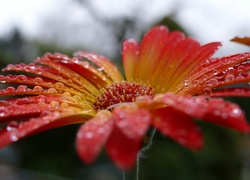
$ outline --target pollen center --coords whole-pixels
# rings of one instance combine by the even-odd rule
[[[122,82],[122,83],[113,84],[108,86],[104,89],[103,89],[101,94],[97,97],[95,102],[94,104],[94,108],[97,110],[107,109],[109,107],[115,104],[117,104],[127,102],[131,102],[135,101],[136,98],[140,96],[146,96],[153,97],[153,89],[151,86],[147,86],[137,83],[126,82]]]

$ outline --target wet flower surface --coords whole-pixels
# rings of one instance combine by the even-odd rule
[[[15,72],[9,75],[0,75],[0,83],[14,85],[0,90],[0,96],[5,97],[0,103],[0,121],[4,126],[0,132],[0,147],[4,147],[24,137],[50,129],[71,124],[81,123],[76,139],[76,148],[79,155],[84,162],[89,163],[94,162],[104,145],[108,154],[118,167],[125,169],[131,168],[141,147],[143,139],[150,127],[154,127],[162,133],[179,143],[191,149],[200,149],[203,145],[202,135],[198,126],[194,123],[193,118],[229,127],[242,132],[248,133],[250,129],[243,112],[238,105],[224,100],[217,96],[237,96],[250,97],[250,89],[246,87],[240,88],[229,87],[233,84],[248,83],[250,79],[250,66],[249,62],[250,52],[242,53],[220,58],[211,58],[221,44],[217,42],[210,43],[202,46],[196,41],[187,37],[179,31],[169,32],[165,26],[157,26],[150,30],[144,37],[140,44],[133,40],[125,40],[122,47],[122,57],[124,68],[125,78],[111,61],[101,55],[81,51],[76,52],[72,58],[62,54],[46,54],[42,57],[35,59],[33,63],[27,65],[23,64],[9,65],[2,70],[6,72]]]

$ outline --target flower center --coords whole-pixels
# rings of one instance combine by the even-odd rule
[[[147,86],[137,83],[126,82],[122,82],[122,83],[113,84],[108,86],[104,89],[102,89],[102,94],[101,94],[97,97],[95,103],[92,105],[94,105],[94,109],[99,110],[106,109],[113,105],[126,102],[134,102],[137,97],[142,96],[148,96],[152,98],[154,94],[153,93],[153,89],[151,86]]]

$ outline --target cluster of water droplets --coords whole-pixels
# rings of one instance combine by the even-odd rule
[[[250,79],[250,76],[249,67],[244,65],[243,63],[238,65],[232,66],[230,66],[230,62],[228,62],[228,66],[226,69],[220,70],[219,70],[215,68],[211,69],[207,69],[205,68],[204,74],[200,74],[200,72],[198,72],[194,75],[193,76],[193,77],[197,76],[194,79],[190,78],[184,80],[182,84],[179,84],[178,89],[180,91],[184,91],[187,89],[192,89],[198,87],[203,87],[203,94],[209,94],[212,92],[213,88],[225,86],[223,85],[229,85],[233,83],[243,83],[247,80],[245,79]]]

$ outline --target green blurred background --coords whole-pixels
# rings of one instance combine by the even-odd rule
[[[250,179],[250,144],[248,136],[231,130],[206,123],[197,121],[203,130],[205,146],[201,151],[195,152],[185,148],[176,143],[157,132],[152,147],[146,152],[141,160],[140,175],[141,180],[235,180],[246,180]],[[122,179],[122,172],[116,168],[106,155],[104,150],[95,164],[86,166],[79,159],[75,151],[75,136],[78,129],[79,125],[72,125],[41,133],[27,138],[5,148],[0,150],[0,179],[15,180],[76,180],[80,179],[89,180],[111,180]],[[64,26],[71,26],[71,24],[61,23],[60,19],[54,22],[48,21],[50,25],[49,28],[54,29],[55,40],[51,36],[47,42],[41,39],[28,38],[24,36],[22,31],[18,28],[13,28],[9,34],[0,39],[0,66],[3,67],[10,63],[14,64],[19,63],[30,63],[36,56],[41,56],[46,52],[60,52],[71,56],[73,52],[80,49],[94,51],[101,53],[113,60],[121,68],[121,54],[120,50],[122,41],[126,38],[135,36],[139,41],[145,32],[151,27],[158,24],[163,24],[168,26],[170,30],[181,30],[187,34],[195,34],[186,31],[176,20],[175,15],[179,13],[178,9],[174,9],[170,12],[163,13],[148,25],[143,25],[139,28],[137,16],[125,17],[127,16],[115,17],[104,16],[94,8],[90,1],[78,0],[78,4],[80,8],[87,9],[93,16],[96,22],[100,24],[97,28],[108,28],[112,33],[112,53],[101,48],[104,46],[109,46],[109,38],[105,42],[97,38],[94,45],[64,46],[60,40],[64,33],[68,34],[73,33],[75,29],[67,28],[67,32],[61,31]],[[245,98],[227,99],[236,102],[244,109],[249,120],[250,120],[249,104],[249,99]],[[130,171],[126,172],[126,179],[135,179],[135,168]],[[60,14],[53,15],[60,17]]]

